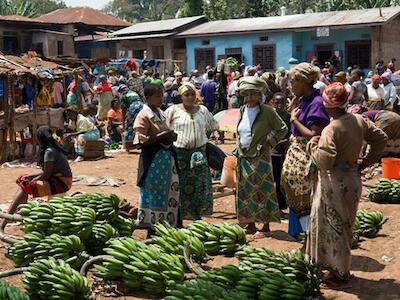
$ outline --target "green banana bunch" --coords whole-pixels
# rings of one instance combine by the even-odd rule
[[[263,285],[267,282],[268,277],[268,273],[266,271],[262,270],[252,270],[244,272],[243,271],[241,279],[236,283],[235,289],[240,292],[245,294],[249,299],[257,299],[258,295],[258,293]]]
[[[172,227],[172,226],[165,222],[164,224],[156,224],[155,229],[157,236],[152,237],[153,243],[157,245],[162,248],[165,252],[177,255],[183,257],[183,251],[185,242],[189,243],[190,252],[193,258],[197,261],[203,261],[206,254],[203,243],[201,241],[198,237],[193,236],[189,230],[185,229],[176,229]]]
[[[64,197],[64,201],[67,201],[75,205],[83,207],[88,207],[93,209],[96,213],[96,221],[110,221],[115,220],[118,215],[119,211],[119,204],[120,200],[117,195],[113,194],[109,195],[110,196],[99,193],[92,194],[79,194],[69,197]]]
[[[305,289],[303,285],[289,278],[282,273],[277,271],[278,272],[267,272],[267,277],[263,277],[264,283],[261,287],[258,293],[258,299],[263,300],[269,300],[294,299],[304,299]]]
[[[181,284],[177,284],[174,288],[168,291],[168,296],[164,299],[169,300],[198,299],[201,300],[242,300],[253,299],[248,297],[243,293],[236,290],[227,290],[220,286],[210,281],[200,279],[196,279],[198,280],[187,281]]]
[[[400,180],[392,180],[383,178],[378,181],[374,187],[368,189],[368,196],[371,201],[381,203],[400,203]]]
[[[137,226],[135,222],[132,219],[126,218],[120,215],[118,215],[114,222],[113,220],[111,225],[117,230],[120,236],[126,236],[131,237],[133,232],[136,228]]]
[[[72,268],[77,269],[81,267],[87,257],[84,251],[84,246],[79,238],[79,237],[73,235],[62,237],[56,234],[53,234],[48,237],[36,232],[25,235],[24,239],[12,245],[9,249],[9,253],[18,266],[25,266],[38,259],[42,259],[52,257],[65,260]]]
[[[37,205],[32,205],[30,209],[28,215],[28,205],[22,204],[25,206],[20,207],[19,211],[26,215],[23,221],[24,231],[28,233],[33,231],[42,232],[47,232],[52,227],[51,220],[53,219],[53,215],[55,210],[54,207],[47,203]]]
[[[87,245],[87,249],[89,253],[93,255],[97,255],[101,254],[108,241],[114,238],[118,237],[118,233],[116,229],[112,226],[109,224],[97,224],[93,225],[91,234],[88,239],[85,243]]]
[[[289,251],[280,253],[276,253],[269,249],[265,248],[260,248],[242,247],[235,255],[239,258],[240,262],[239,266],[243,271],[262,270],[272,272],[278,272],[283,273],[286,278],[302,283],[305,288],[305,294],[311,296],[319,294],[322,275],[320,265],[313,262],[309,256],[301,253],[300,251]]]
[[[382,227],[384,223],[386,223],[388,219],[384,219],[383,213],[380,211],[374,211],[370,212],[366,210],[358,210],[356,217],[356,218],[360,224],[360,235],[370,238],[376,237]]]
[[[224,267],[211,269],[210,271],[202,272],[197,278],[212,282],[226,289],[232,289],[236,284],[240,280],[242,272],[237,266],[231,265],[225,265]]]
[[[30,201],[30,202],[23,204],[20,205],[19,204],[17,213],[22,216],[29,216],[31,212],[31,210],[35,207],[39,206],[40,205],[38,201]]]
[[[104,249],[105,252],[113,257],[100,265],[96,266],[95,276],[107,279],[122,280],[127,287],[134,289],[142,288],[149,293],[165,293],[166,289],[172,287],[177,283],[182,282],[184,278],[184,267],[179,257],[175,255],[169,254],[162,252],[160,248],[154,245],[147,245],[141,242],[133,240],[132,238],[119,238],[111,241],[109,247]]]
[[[238,249],[239,245],[242,245],[246,243],[246,236],[244,230],[240,226],[236,225],[226,224],[228,223],[220,224],[214,224],[208,223],[204,221],[195,221],[187,226],[187,228],[192,234],[200,239],[204,244],[205,249],[207,254],[212,255],[216,255],[220,253],[231,255]]]
[[[2,280],[0,280],[0,300],[29,300],[29,296],[28,295],[17,288],[9,284]]]
[[[360,227],[361,227],[359,219],[356,216],[354,223],[352,237],[352,249],[356,249],[357,248],[359,243],[361,231],[360,233]]]
[[[71,268],[69,264],[62,260],[56,260],[53,258],[48,259],[40,259],[29,265],[29,269],[23,275],[22,280],[27,291],[30,296],[45,300],[50,299],[69,300],[73,299],[78,300],[82,300],[91,299],[91,290],[87,278],[81,276],[78,272]]]

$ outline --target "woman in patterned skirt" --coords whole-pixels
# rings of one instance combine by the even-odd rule
[[[206,145],[208,141],[208,136],[214,131],[218,129],[218,125],[211,114],[205,106],[196,104],[196,88],[191,83],[185,82],[180,86],[179,90],[183,103],[169,107],[166,111],[167,119],[170,128],[177,133],[177,139],[174,144],[177,154],[179,175],[180,189],[181,214],[182,218],[196,220],[206,215],[211,215],[213,211],[213,201],[211,176],[206,155]]]
[[[234,152],[238,159],[237,166],[237,195],[236,199],[238,220],[241,225],[246,228],[247,233],[253,234],[257,232],[255,222],[262,222],[264,225],[260,232],[270,232],[269,221],[280,221],[280,214],[275,191],[271,165],[270,150],[280,141],[284,138],[288,130],[286,125],[275,111],[271,107],[261,104],[263,92],[266,87],[266,83],[262,80],[255,77],[244,77],[239,80],[238,87],[240,94],[244,96],[245,104],[241,107],[237,131],[236,148]]]
[[[298,106],[293,109],[291,113],[292,133],[290,140],[290,145],[283,166],[281,178],[281,186],[290,209],[289,216],[289,235],[296,236],[303,231],[307,232],[311,206],[310,197],[312,184],[309,160],[309,156],[306,152],[306,146],[308,141],[314,136],[319,135],[324,127],[329,124],[329,119],[324,106],[320,91],[312,87],[317,79],[318,71],[314,66],[308,63],[301,63],[293,68],[289,73],[292,84],[292,91],[295,96],[294,105]]]
[[[154,232],[153,225],[166,221],[173,226],[178,226],[179,192],[179,188],[177,171],[175,163],[175,154],[172,147],[172,143],[176,138],[176,134],[172,131],[168,129],[164,113],[160,108],[162,104],[163,94],[162,87],[157,85],[149,84],[145,89],[146,104],[144,104],[143,109],[138,113],[133,126],[135,133],[133,144],[141,149],[137,182],[137,184],[140,188],[140,194],[138,214],[138,222],[140,226],[147,228],[149,237]]]
[[[308,236],[307,251],[314,260],[320,263],[330,271],[326,278],[327,283],[335,284],[348,281],[350,277],[352,230],[362,189],[360,171],[378,160],[386,144],[387,136],[370,121],[360,115],[354,115],[346,112],[347,100],[347,93],[345,87],[340,83],[333,83],[326,88],[323,95],[324,103],[328,113],[332,120],[330,124],[322,131],[321,137],[313,137],[307,145],[307,151],[318,170],[318,179],[313,190],[310,222],[310,231]],[[371,150],[358,166],[357,162],[363,145],[363,139],[371,146]]]

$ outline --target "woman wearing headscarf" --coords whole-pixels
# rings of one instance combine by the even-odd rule
[[[14,214],[19,204],[27,203],[28,195],[32,195],[33,198],[65,193],[72,187],[72,174],[66,154],[59,144],[54,140],[51,129],[47,126],[40,126],[37,131],[37,138],[40,148],[37,161],[38,166],[41,168],[41,172],[33,175],[22,175],[17,179],[18,190],[16,195],[8,210],[10,214]]]
[[[384,99],[385,93],[383,88],[380,83],[381,83],[381,78],[378,74],[374,74],[371,78],[371,83],[367,85],[368,100],[367,98],[366,101],[366,105],[369,111],[370,110],[379,110],[383,109],[384,103]]]
[[[318,72],[314,66],[308,63],[301,63],[290,70],[290,78],[292,82],[292,89],[293,93],[299,100],[298,106],[291,111],[292,135],[290,139],[290,145],[283,166],[281,184],[289,209],[289,235],[296,236],[302,231],[307,231],[309,216],[311,205],[310,199],[312,183],[309,175],[311,175],[309,161],[309,156],[306,152],[306,146],[308,141],[314,136],[320,135],[324,127],[329,124],[329,118],[326,112],[319,89],[314,89],[313,86],[317,79]]]
[[[96,92],[100,95],[98,106],[98,110],[97,115],[98,120],[103,121],[107,119],[107,114],[111,107],[111,102],[113,99],[112,87],[110,83],[105,75],[101,75],[99,79],[100,81],[96,88]]]
[[[238,81],[240,77],[240,72],[236,71],[231,74],[232,81],[229,86],[228,90],[229,104],[231,108],[239,108],[240,106],[239,96],[238,93],[237,89]]]
[[[69,106],[66,113],[67,122],[69,122],[69,128],[75,132],[64,135],[64,139],[71,137],[75,138],[74,147],[75,145],[75,152],[79,155],[78,160],[82,160],[85,151],[86,141],[97,141],[100,137],[100,132],[98,128],[91,122],[89,118],[81,114],[76,106]]]
[[[288,130],[286,125],[274,110],[273,108],[261,103],[263,94],[266,88],[266,82],[256,77],[244,77],[239,80],[238,85],[239,92],[244,96],[245,102],[241,109],[236,134],[237,132],[235,155],[238,159],[237,164],[237,191],[236,198],[237,214],[239,222],[242,226],[246,228],[247,233],[254,234],[257,230],[255,223],[260,222],[264,224],[260,232],[266,232],[270,231],[269,222],[280,220],[280,216],[278,204],[274,187],[271,162],[270,151],[278,142],[284,138]]]
[[[329,115],[332,119],[329,125],[325,127],[320,137],[316,136],[311,139],[307,146],[307,151],[318,170],[318,179],[315,184],[313,192],[312,205],[310,220],[310,229],[308,237],[307,252],[316,262],[320,263],[330,271],[326,279],[328,283],[334,284],[348,281],[350,277],[352,231],[362,188],[360,171],[374,163],[378,160],[385,146],[387,137],[383,131],[374,126],[372,122],[360,115],[354,115],[346,112],[347,94],[345,87],[340,83],[335,83],[328,86],[323,95],[324,104]],[[359,154],[363,145],[363,139],[370,145],[372,151],[358,164]]]
[[[167,121],[169,128],[177,134],[177,139],[174,144],[177,153],[180,189],[181,217],[188,219],[201,219],[202,216],[211,215],[213,211],[213,201],[211,176],[206,156],[206,145],[208,141],[208,136],[214,131],[218,130],[218,124],[205,106],[196,104],[196,88],[191,83],[185,82],[180,86],[179,90],[182,100],[182,104],[174,105],[170,107],[166,110]]]
[[[396,88],[392,82],[391,80],[392,76],[391,72],[386,72],[381,75],[383,85],[384,93],[384,109],[387,110],[393,110],[394,106],[397,96]]]
[[[175,154],[171,143],[176,140],[176,134],[168,128],[165,115],[161,108],[163,97],[163,91],[161,86],[153,84],[147,84],[144,91],[146,102],[136,118],[133,127],[135,135],[133,144],[141,150],[137,180],[137,184],[140,188],[140,195],[138,213],[138,221],[139,225],[148,229],[148,237],[154,233],[154,225],[166,221],[171,225],[176,227],[178,225],[179,193],[179,188]]]

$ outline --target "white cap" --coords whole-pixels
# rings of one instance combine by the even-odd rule
[[[180,72],[177,72],[174,74],[175,76],[176,77],[184,75]]]

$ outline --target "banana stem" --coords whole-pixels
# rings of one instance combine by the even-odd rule
[[[153,239],[145,239],[147,240],[143,240],[143,243],[147,245],[150,244],[154,243],[153,242]]]
[[[19,241],[20,240],[6,235],[4,232],[5,226],[6,228],[7,223],[6,219],[3,219],[0,223],[0,240],[9,244],[13,244]]]
[[[185,242],[183,251],[184,257],[185,262],[189,269],[190,270],[197,275],[198,275],[204,272],[204,271],[200,266],[200,265],[194,262],[193,261],[190,256],[190,247],[188,242]]]
[[[1,218],[12,221],[17,222],[21,222],[23,221],[23,217],[21,215],[11,214],[5,213],[0,211],[0,218]]]
[[[1,272],[0,273],[0,278],[8,277],[11,276],[21,274],[28,270],[28,267],[23,267],[19,268],[16,268]]]
[[[96,263],[102,262],[107,260],[113,258],[112,256],[108,255],[98,255],[100,256],[96,256],[86,261],[83,265],[80,270],[80,274],[85,277],[91,267]]]

